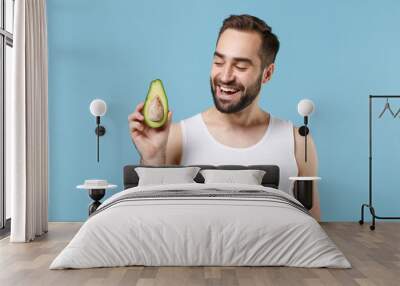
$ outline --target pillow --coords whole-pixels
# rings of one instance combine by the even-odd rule
[[[166,168],[146,167],[136,167],[135,170],[138,175],[139,179],[138,186],[152,185],[175,184],[192,183],[196,183],[193,179],[195,178],[200,169],[199,167],[179,167],[175,168],[171,167]]]
[[[257,185],[261,185],[264,176],[266,172],[262,170],[254,170],[250,169],[244,170],[229,170],[209,169],[201,170],[200,173],[204,178],[206,183],[229,183],[244,184]]]

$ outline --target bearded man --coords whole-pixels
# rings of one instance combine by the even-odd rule
[[[233,15],[224,20],[218,36],[211,69],[210,83],[214,106],[200,113],[176,123],[172,123],[172,111],[168,115],[168,120],[164,127],[156,129],[145,126],[142,115],[143,103],[138,104],[134,112],[128,116],[131,138],[141,157],[141,165],[162,165],[166,164],[187,165],[203,164],[208,165],[247,165],[265,164],[278,165],[280,169],[280,180],[279,189],[293,195],[293,186],[289,176],[317,176],[318,163],[315,145],[309,133],[307,146],[308,160],[304,161],[304,139],[290,121],[277,118],[261,108],[259,102],[261,87],[269,82],[275,70],[275,59],[279,49],[279,40],[272,30],[262,19],[249,15]],[[309,211],[316,220],[320,221],[320,208],[318,190],[313,187],[313,208]]]

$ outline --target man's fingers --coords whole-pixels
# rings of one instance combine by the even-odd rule
[[[143,114],[142,116],[141,110],[143,109],[144,103],[142,102],[140,102],[136,107],[134,112],[129,115],[128,117],[128,121],[136,120],[141,121],[145,120],[144,119]]]
[[[144,116],[141,113],[137,112],[133,112],[135,113],[131,113],[128,117],[128,121],[142,121],[144,120]]]
[[[168,118],[167,121],[168,119],[168,124],[170,124],[172,120],[172,111],[169,111],[168,114]]]
[[[144,120],[144,116],[141,113],[135,112],[131,114],[130,114],[128,118],[128,121],[142,121]]]
[[[129,124],[129,128],[131,132],[133,132],[137,130],[140,131],[144,131],[144,125],[141,123],[137,121],[130,121]]]
[[[134,130],[133,132],[132,130],[132,136],[135,137],[135,138],[140,136],[141,134],[138,130]]]
[[[143,110],[144,102],[140,102],[136,107],[135,112],[141,112],[142,108]]]

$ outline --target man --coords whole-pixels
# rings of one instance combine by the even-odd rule
[[[281,120],[272,116],[258,105],[261,86],[270,80],[274,71],[276,55],[279,49],[279,41],[265,22],[253,16],[247,15],[233,15],[224,20],[218,37],[211,70],[210,84],[215,106],[208,109],[201,113],[182,121],[178,124],[172,124],[172,111],[168,115],[168,122],[160,129],[151,129],[144,124],[142,115],[143,103],[138,104],[136,109],[128,118],[132,140],[141,157],[141,164],[150,165],[178,164],[182,165],[197,164],[238,164],[242,165],[261,164],[277,164],[280,168],[280,189],[289,193],[293,192],[289,176],[316,176],[318,167],[316,149],[311,136],[309,134],[308,161],[304,161],[304,139],[290,121]],[[310,212],[316,220],[320,220],[320,210],[318,190],[314,187],[313,206]]]

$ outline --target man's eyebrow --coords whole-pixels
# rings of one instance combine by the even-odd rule
[[[253,63],[251,59],[242,57],[234,57],[233,60],[237,62],[244,62],[248,63],[252,65]],[[216,56],[223,59],[226,57],[224,55],[220,53],[215,51],[214,54],[214,56]]]

